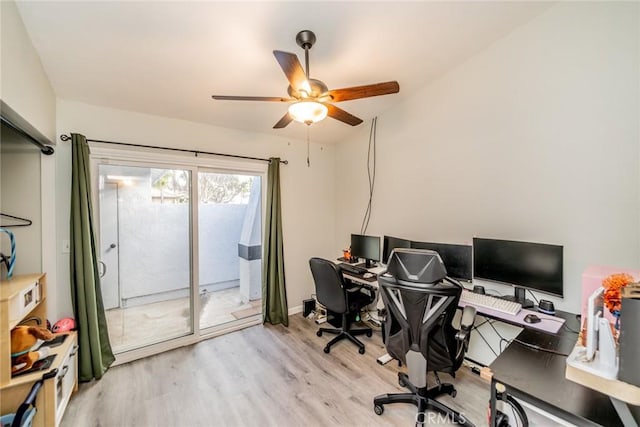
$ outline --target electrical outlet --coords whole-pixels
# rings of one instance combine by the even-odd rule
[[[62,245],[62,253],[68,254],[69,252],[70,254],[70,240],[63,240]]]

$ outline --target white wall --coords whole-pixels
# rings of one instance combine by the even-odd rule
[[[55,142],[55,95],[37,54],[27,33],[14,1],[4,0],[0,2],[1,20],[1,86],[0,97],[19,114],[42,133],[51,140]]]
[[[373,210],[368,234],[391,235],[425,241],[468,242],[475,236],[542,242],[565,245],[565,300],[555,300],[559,308],[579,312],[582,271],[592,263],[634,268],[640,267],[639,88],[639,62],[638,3],[559,3],[486,49],[393,109],[378,117],[378,160]],[[336,183],[336,251],[347,244],[349,233],[358,231],[367,199],[366,156],[368,129],[363,128],[358,136],[336,147],[336,168],[342,176]]]
[[[283,216],[285,264],[289,308],[299,306],[303,298],[308,298],[314,288],[308,265],[308,259],[313,256],[332,256],[334,244],[332,231],[334,227],[334,146],[311,144],[311,169],[306,166],[306,146],[304,142],[273,137],[267,135],[244,132],[179,120],[95,106],[67,100],[57,100],[57,134],[75,132],[84,134],[87,138],[172,147],[177,147],[260,157],[280,157],[289,161],[288,165],[281,165],[282,216]],[[70,144],[62,142],[57,147],[57,239],[60,247],[61,241],[69,237],[70,165]],[[59,316],[72,313],[69,292],[69,255],[58,252],[58,296],[59,300],[58,311]]]
[[[41,185],[40,168],[41,154],[39,149],[12,130],[3,125],[0,140],[0,212],[32,220],[31,226],[7,228],[15,235],[16,243],[16,263],[14,269],[14,275],[25,274],[42,271],[41,242]],[[3,232],[0,236],[0,248],[2,253],[8,256],[10,252],[10,239]],[[5,218],[0,218],[0,224],[16,222]],[[7,272],[4,267],[0,267],[3,280]]]
[[[21,18],[14,2],[10,0],[2,0],[0,4],[0,72],[0,98],[31,125],[52,141],[55,141],[56,100],[55,95],[37,54],[25,29]],[[41,207],[42,211],[41,238],[41,247],[28,247],[29,252],[42,251],[42,271],[48,272],[47,285],[54,290],[56,286],[55,233],[55,156],[41,156]],[[50,318],[55,319],[55,311],[56,303],[55,294],[48,294],[47,299],[47,306]]]

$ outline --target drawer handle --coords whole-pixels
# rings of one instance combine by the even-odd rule
[[[69,369],[69,367],[70,366],[67,365],[63,366],[62,371],[59,377],[60,380],[62,380],[66,375]]]
[[[77,353],[79,346],[77,345],[75,345],[71,353],[70,352],[70,357],[72,357]]]

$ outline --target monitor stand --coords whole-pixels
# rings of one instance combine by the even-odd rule
[[[364,263],[357,264],[356,267],[362,267],[368,269],[375,268],[376,266],[375,262],[371,260],[367,259],[366,258]]]
[[[522,305],[522,308],[530,308],[534,307],[534,302],[526,298],[526,289],[518,287],[514,287],[514,296],[502,296],[501,298],[506,300],[518,302]]]

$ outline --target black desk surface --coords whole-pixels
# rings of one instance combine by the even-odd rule
[[[579,425],[590,424],[586,420],[605,426],[621,426],[622,424],[608,396],[565,379],[566,357],[559,355],[530,348],[513,341],[490,366],[495,380],[527,396],[529,401],[544,410],[573,422],[579,421]],[[577,335],[563,327],[557,336],[538,331],[526,329],[519,334],[516,339],[546,349],[551,349],[568,355],[577,342]],[[573,314],[559,312],[558,315],[567,319],[567,327],[577,331],[580,325]]]

